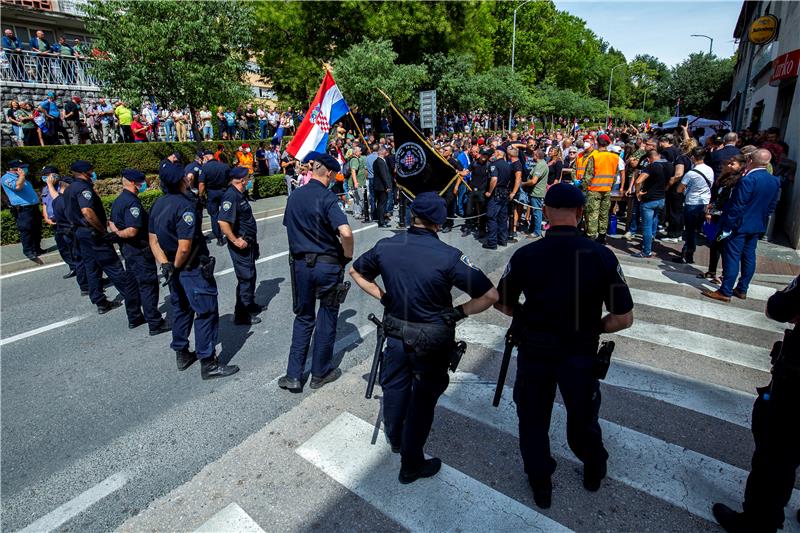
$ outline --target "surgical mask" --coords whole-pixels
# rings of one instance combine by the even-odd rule
[[[148,185],[146,181],[145,181],[141,183],[141,184],[138,188],[138,192],[142,193],[146,191],[148,187]]]
[[[250,153],[251,151],[250,147],[249,149],[248,147],[245,151],[246,153]]]
[[[96,172],[93,171],[91,175],[91,180],[92,182],[96,182],[98,178]]]
[[[245,187],[248,191],[253,189],[253,182],[252,180],[248,180]]]

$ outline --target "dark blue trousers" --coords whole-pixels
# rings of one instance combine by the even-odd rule
[[[229,242],[228,246],[232,261],[234,272],[237,278],[237,283],[235,309],[235,316],[240,317],[248,317],[249,313],[248,309],[254,304],[255,291],[256,287],[256,271],[255,262],[259,255],[259,248],[258,243],[250,242],[247,248],[241,250]]]
[[[392,338],[387,338],[383,364],[379,381],[383,392],[383,418],[386,434],[390,442],[401,447],[401,461],[404,469],[413,470],[421,466],[425,459],[423,449],[432,425],[436,403],[449,384],[447,369],[449,363],[447,354],[437,357],[419,358],[413,351],[406,351],[401,340]]]
[[[218,337],[219,319],[217,298],[218,294],[216,283],[214,279],[208,280],[201,275],[199,269],[182,271],[171,279],[169,286],[170,290],[172,334],[173,338],[171,348],[176,351],[189,349],[189,336],[194,324],[195,332],[195,348],[198,358],[202,359],[214,356]]]
[[[606,463],[609,456],[602,443],[602,434],[598,419],[601,398],[598,381],[594,375],[595,356],[557,356],[548,359],[538,350],[521,347],[518,356],[519,367],[513,394],[519,420],[519,443],[525,470],[531,480],[539,480],[550,477],[555,470],[556,463],[550,452],[549,432],[554,399],[557,385],[561,393],[567,413],[567,440],[570,448],[579,460],[586,465],[595,466]]]
[[[71,271],[76,271],[76,262],[73,256],[73,237],[71,229],[67,228],[59,228],[57,225],[54,232],[54,237],[56,242],[57,248],[61,257]]]
[[[218,216],[224,192],[224,190],[210,189],[206,191],[207,197],[207,208],[211,221],[211,227],[214,237],[219,240],[223,237],[218,221]]]
[[[746,294],[756,269],[756,250],[760,234],[742,234],[735,232],[723,241],[722,250],[723,273],[721,286],[719,290],[723,294],[730,297],[741,268],[741,276],[736,287],[740,291]]]
[[[149,247],[137,248],[128,244],[123,244],[121,248],[127,271],[133,274],[138,290],[144,316],[151,331],[157,329],[162,322],[162,315],[158,308],[159,298],[159,281],[154,257]]]
[[[88,278],[86,272],[87,271],[86,264],[87,261],[95,261],[92,257],[85,258],[81,255],[80,246],[73,230],[71,231],[69,236],[71,244],[71,250],[74,263],[75,261],[76,281],[79,287],[82,292],[88,292],[89,290]]]
[[[83,261],[89,288],[91,302],[96,305],[105,300],[102,284],[102,272],[106,274],[124,299],[129,323],[142,318],[141,303],[134,276],[125,270],[113,246],[99,238],[94,237],[92,230],[85,228],[76,228],[75,233],[82,258],[94,258],[94,262],[87,260]]]
[[[11,211],[16,224],[23,250],[24,255],[29,258],[39,256],[38,251],[41,241],[41,222],[42,216],[38,205],[31,205],[29,206],[12,206]]]
[[[339,265],[318,262],[311,268],[303,260],[296,260],[291,266],[294,270],[297,298],[297,303],[287,371],[289,378],[302,379],[313,333],[313,347],[311,372],[313,376],[322,377],[332,370],[332,361],[339,307],[326,305],[320,302],[318,312],[316,306],[319,296],[335,287],[343,278],[343,270]]]
[[[487,231],[486,244],[493,246],[507,244],[508,234],[508,200],[506,194],[495,194],[488,200],[487,209]]]

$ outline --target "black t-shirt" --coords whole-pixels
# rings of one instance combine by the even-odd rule
[[[487,188],[489,175],[489,162],[483,163],[476,160],[470,166],[471,178],[470,182],[473,190],[479,191],[483,191]]]
[[[674,166],[670,163],[662,159],[648,165],[642,172],[647,174],[642,187],[644,194],[640,201],[643,202],[658,200],[665,198],[665,189],[667,181],[674,175]]]
[[[79,117],[80,105],[77,104],[71,101],[69,101],[64,104],[64,114],[66,115],[72,113],[74,114],[64,119],[67,121],[75,122],[79,121]]]
[[[526,174],[523,161],[519,160],[510,162],[511,168],[511,183],[509,187],[512,190],[516,179],[516,172],[521,172],[521,182],[526,180]]]
[[[660,154],[662,158],[671,163],[675,163],[681,154],[680,149],[673,145],[660,151]]]
[[[561,178],[561,174],[563,167],[563,161],[557,161],[548,167],[548,185],[553,184],[556,180]]]
[[[450,157],[448,160],[449,164],[454,167],[456,171],[460,171],[459,172],[464,170],[463,165],[454,157]]]
[[[287,176],[295,176],[296,172],[294,164],[290,164],[283,168],[284,174]],[[281,163],[290,163],[294,160],[288,153],[284,152],[283,156],[281,158]]]

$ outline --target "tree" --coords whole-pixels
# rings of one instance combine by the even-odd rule
[[[629,70],[631,81],[631,94],[632,100],[631,105],[637,109],[641,109],[641,106],[649,103],[648,109],[655,109],[658,103],[656,99],[658,95],[657,91],[658,85],[664,82],[669,75],[669,69],[665,64],[653,56],[646,54],[639,54],[629,63]]]
[[[344,96],[351,105],[358,105],[361,111],[372,114],[378,113],[387,106],[385,100],[375,88],[381,89],[390,97],[395,105],[401,109],[409,107],[417,101],[416,89],[426,78],[425,66],[396,64],[398,55],[392,48],[391,42],[387,40],[371,41],[365,38],[362,42],[350,46],[334,63],[334,76]]]
[[[695,53],[671,70],[669,75],[659,86],[660,98],[667,100],[674,110],[678,97],[681,99],[681,115],[691,114],[710,118],[720,117],[721,111],[719,103],[730,94],[734,65],[733,58],[721,59],[709,54]]]
[[[86,28],[94,37],[94,46],[108,53],[109,59],[93,62],[93,71],[106,90],[135,103],[146,97],[153,97],[161,105],[187,106],[194,110],[205,104],[236,105],[251,95],[244,81],[253,27],[252,11],[247,3],[239,0],[220,2],[202,0],[190,2],[170,0],[91,0],[86,7]]]
[[[530,101],[529,91],[520,72],[511,72],[510,67],[503,66],[495,68],[476,76],[476,91],[484,96],[485,102],[485,110],[494,113],[508,112],[510,107],[524,113]]]
[[[485,95],[481,93],[480,89],[475,77],[476,70],[472,57],[464,54],[447,54],[441,53],[426,54],[423,61],[427,74],[423,88],[437,90],[437,107],[441,110],[459,111],[485,108]]]

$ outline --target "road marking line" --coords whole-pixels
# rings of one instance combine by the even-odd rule
[[[40,533],[53,531],[107,496],[123,487],[130,480],[128,472],[123,471],[112,475],[68,502],[62,505],[18,532],[19,533]]]
[[[563,532],[571,530],[515,500],[445,464],[437,475],[403,486],[396,480],[400,465],[399,455],[392,454],[384,437],[379,437],[375,445],[371,444],[374,426],[346,412],[340,415],[294,451],[347,489],[359,496],[382,513],[411,531],[536,531]]]
[[[83,315],[81,316],[74,317],[61,321],[57,322],[23,333],[18,334],[8,338],[0,339],[0,346],[2,346],[33,336],[55,329],[74,323],[88,317],[90,315]]]
[[[713,303],[709,301],[699,299],[704,297],[698,294],[698,298],[691,298],[666,294],[645,290],[630,288],[634,303],[646,305],[657,308],[666,309],[728,323],[751,327],[773,332],[783,332],[785,325],[769,319],[761,312],[738,308],[728,305]]]
[[[614,358],[608,374],[603,383],[621,389],[733,423],[749,429],[754,395],[712,384],[653,367]],[[464,340],[469,344],[477,344],[500,353],[504,350],[504,342],[505,328],[490,324],[482,324],[475,321],[466,321],[457,328],[457,338]]]
[[[713,458],[620,425],[600,419],[605,446],[609,450],[608,473],[609,477],[712,522],[711,504],[715,501],[737,506],[741,500],[748,472]],[[491,406],[495,385],[469,382],[469,374],[456,373],[453,381],[438,403],[445,408],[514,436],[518,436],[518,420],[513,402],[506,393],[498,409]],[[576,461],[566,441],[566,412],[560,404],[554,404],[550,434],[551,445],[554,455]],[[797,509],[800,504],[800,490],[794,490],[787,509]],[[787,519],[784,526],[789,531],[799,531],[799,527],[795,520]]]
[[[648,281],[686,286],[687,285],[700,289],[704,289],[717,290],[719,287],[710,283],[706,280],[698,278],[693,274],[655,269],[647,268],[623,263],[622,268],[625,276],[631,278]],[[776,292],[776,289],[760,285],[750,285],[747,296],[751,299],[760,300],[766,300]]]
[[[236,502],[230,504],[213,516],[196,530],[195,533],[208,533],[227,532],[248,533],[266,533]]]

